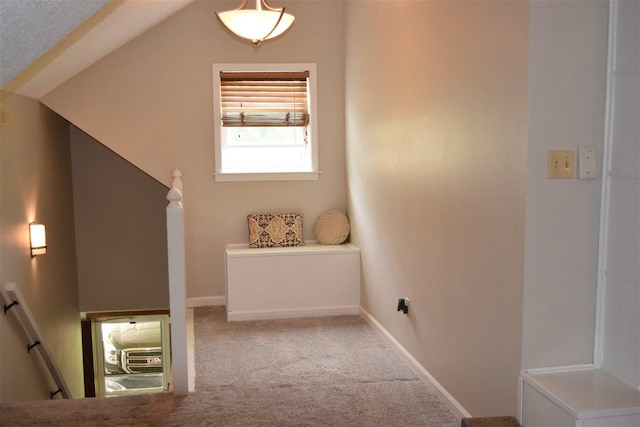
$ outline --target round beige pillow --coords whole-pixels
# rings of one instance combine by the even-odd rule
[[[350,231],[350,227],[348,219],[345,214],[337,210],[331,210],[322,214],[316,221],[314,225],[314,232],[317,239],[320,244],[331,245],[335,245],[343,243],[349,235]]]

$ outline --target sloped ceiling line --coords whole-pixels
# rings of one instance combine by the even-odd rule
[[[10,77],[8,83],[2,80],[3,90],[38,99],[67,80],[183,8],[195,0],[173,0],[167,1],[145,0],[112,0],[105,4],[105,0],[96,0],[93,6],[100,8],[87,19],[77,14],[77,20],[66,21],[66,33],[49,49],[28,65],[15,76]],[[5,5],[25,0],[2,0],[0,8],[0,23],[7,28],[17,28],[25,21],[41,15],[35,11],[33,7],[24,9],[14,15],[10,13],[13,9]],[[17,39],[11,49],[16,50],[24,49],[22,55],[33,54],[36,45],[44,46],[51,43],[51,35],[40,32],[34,36],[36,40],[23,40]],[[78,0],[64,0],[59,3],[68,9],[68,14],[74,15],[74,11],[78,6]],[[0,51],[0,64],[7,61],[11,56]],[[29,2],[56,3],[43,0],[26,0]]]
[[[14,91],[20,87],[20,83],[25,81],[43,67],[85,33],[101,19],[125,0],[89,0],[85,1],[69,0],[50,1],[46,0],[0,0],[0,86],[9,91]]]

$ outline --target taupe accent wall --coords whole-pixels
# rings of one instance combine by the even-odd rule
[[[78,270],[80,311],[100,311],[158,309],[169,308],[169,298],[166,225],[167,187],[150,177],[74,126],[70,131]]]
[[[371,2],[347,1],[345,10],[346,68],[346,134],[349,210],[353,228],[352,241],[362,249],[362,305],[395,337],[472,416],[516,415],[520,364],[524,247],[526,150],[527,138],[527,97],[528,3],[524,1],[485,1]],[[395,304],[399,297],[411,298],[408,316],[397,314]]]
[[[84,396],[82,361],[80,316],[78,306],[76,260],[68,123],[35,100],[0,92],[1,109],[9,113],[9,123],[0,127],[0,285],[9,282],[17,283],[49,347],[61,369],[73,396],[80,397]],[[12,314],[6,316],[0,311],[0,401],[47,399],[55,388],[47,383],[35,362],[33,351],[30,356],[26,350],[26,337]],[[28,224],[33,221],[44,224],[47,232],[47,254],[34,258],[30,257]]]

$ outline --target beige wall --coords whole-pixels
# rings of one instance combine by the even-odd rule
[[[352,240],[362,249],[362,304],[473,416],[516,414],[520,363],[525,205],[525,177],[527,125],[527,76],[528,22],[527,1],[493,1],[365,2],[348,0],[345,11],[346,65],[346,124],[349,212],[353,226]],[[397,298],[407,296],[412,300],[408,317],[395,312]]]
[[[601,163],[604,129],[608,15],[608,2],[603,0],[590,1],[535,1],[530,3],[530,98],[527,188],[527,209],[523,341],[523,368],[529,368],[592,363],[594,338],[601,180],[587,181],[546,179],[547,150],[575,150],[580,145],[595,145],[598,149],[598,162]]]
[[[0,148],[0,214],[1,244],[0,284],[17,282],[50,348],[62,371],[74,397],[84,396],[82,365],[80,319],[78,304],[70,157],[68,124],[37,101],[15,95],[0,94],[3,109],[10,112],[10,123],[0,128],[1,135]],[[0,401],[48,399],[50,391],[34,362],[34,355],[28,355],[25,349],[25,337],[14,317],[0,314]],[[46,225],[48,249],[47,255],[30,258],[28,225],[32,220]]]
[[[108,311],[112,310],[169,308],[166,223],[167,188],[132,165],[75,127],[71,126],[71,149],[79,289],[80,311]]]
[[[305,219],[304,237],[313,240],[312,222],[327,209],[346,209],[346,184],[344,154],[344,75],[343,4],[339,1],[314,1],[290,2],[286,9],[297,17],[293,28],[277,42],[264,43],[258,50],[229,36],[216,21],[214,11],[237,7],[237,1],[197,1],[45,96],[43,102],[81,129],[159,181],[169,186],[173,168],[180,167],[184,173],[186,228],[188,297],[224,296],[223,248],[225,244],[248,241],[246,214],[279,211],[302,211]],[[318,181],[303,182],[218,183],[213,180],[212,63],[227,63],[315,62],[318,70],[319,169],[323,172]]]

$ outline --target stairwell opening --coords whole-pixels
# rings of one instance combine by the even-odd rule
[[[167,312],[123,312],[107,314],[91,312],[83,323],[83,338],[85,378],[85,397],[105,397],[145,393],[156,393],[171,390],[171,366],[170,319]]]

